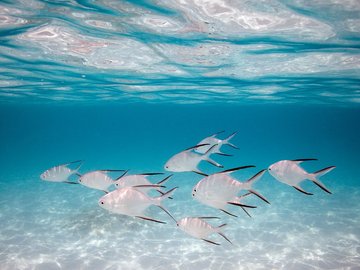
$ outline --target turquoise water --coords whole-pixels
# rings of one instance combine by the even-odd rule
[[[360,140],[359,5],[357,1],[266,1],[260,2],[230,1],[0,1],[0,269],[17,269],[358,269],[360,264],[360,201],[359,167]],[[236,131],[237,135],[230,141],[240,149],[223,146],[222,150],[232,156],[210,156],[226,169],[247,165],[257,167],[232,173],[234,177],[243,181],[277,161],[285,159],[318,158],[301,165],[310,173],[335,164],[336,169],[320,178],[333,194],[329,195],[308,180],[301,186],[315,195],[307,196],[276,180],[267,172],[254,187],[270,201],[270,205],[251,195],[244,202],[258,207],[250,210],[251,219],[237,206],[227,208],[238,218],[201,204],[192,198],[191,190],[203,176],[191,172],[175,173],[166,184],[167,188],[178,187],[172,199],[163,203],[177,220],[187,216],[218,216],[220,220],[209,221],[214,225],[225,223],[224,234],[232,241],[232,245],[216,234],[210,238],[222,245],[216,246],[187,235],[160,209],[151,206],[146,215],[168,222],[160,224],[111,213],[99,207],[98,200],[105,193],[82,186],[40,181],[39,174],[54,166],[76,160],[84,160],[80,173],[101,169],[129,169],[131,173],[164,172],[164,164],[173,155],[222,130],[221,139]],[[201,161],[200,169],[209,174],[223,170]],[[150,181],[157,182],[160,176],[151,176]]]

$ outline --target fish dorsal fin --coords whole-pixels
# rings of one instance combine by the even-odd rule
[[[198,170],[194,170],[191,172],[193,172],[200,175],[207,177],[208,175]]]
[[[161,175],[165,173],[157,172],[152,172],[148,173],[142,173],[138,175],[148,176],[157,175]]]
[[[124,173],[114,180],[116,181],[120,179],[125,176],[128,172],[130,170],[125,170]]]
[[[199,147],[205,146],[209,146],[211,144],[199,144],[188,148],[182,151],[189,151]]]
[[[204,216],[202,217],[197,217],[195,218],[204,219],[221,219],[218,217],[208,216]]]
[[[248,166],[243,166],[230,169],[225,170],[220,172],[214,173],[216,174],[227,173],[231,173],[235,171],[237,171],[243,169],[255,167],[254,165],[246,165]]]
[[[297,163],[298,164],[299,164],[305,161],[315,161],[319,159],[313,158],[307,158],[303,159],[300,159],[290,160]]]
[[[83,163],[83,161],[81,160],[78,160],[74,161],[66,163],[59,165],[60,166],[66,166],[77,163]]]
[[[111,169],[104,169],[102,170],[98,170],[98,171],[107,173],[112,172],[121,172],[126,170]]]
[[[218,135],[225,132],[224,130],[217,132],[210,136],[210,137],[214,138]]]

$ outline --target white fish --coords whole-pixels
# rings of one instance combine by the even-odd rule
[[[195,148],[195,152],[197,152],[203,154],[207,152],[213,145],[217,145],[211,150],[211,153],[227,156],[232,156],[221,152],[220,148],[224,145],[228,145],[236,149],[238,149],[238,147],[233,144],[229,142],[237,133],[237,132],[232,133],[232,134],[225,139],[223,140],[217,138],[217,135],[223,132],[223,131],[216,133],[211,136],[205,138],[198,143],[198,145],[204,144],[205,145]]]
[[[217,217],[187,217],[182,219],[177,222],[177,226],[183,231],[192,236],[196,238],[201,239],[207,242],[212,244],[219,245],[221,245],[208,239],[208,236],[212,234],[216,233],[220,235],[229,242],[232,243],[221,231],[224,226],[227,224],[223,224],[217,227],[215,227],[203,220],[206,219],[213,219]]]
[[[160,181],[155,184],[153,184],[148,180],[148,176],[164,174],[162,173],[145,173],[141,174],[127,175],[124,174],[120,177],[114,182],[116,188],[121,188],[133,186],[149,186],[147,187],[142,187],[140,191],[145,192],[143,193],[148,193],[149,191],[154,189],[161,193],[163,192],[159,189],[163,186],[161,185],[166,182],[172,175],[170,175],[166,177]]]
[[[307,195],[314,195],[311,193],[307,192],[300,187],[300,183],[307,179],[311,181],[322,189],[326,192],[332,194],[324,185],[319,179],[319,177],[329,172],[335,168],[335,166],[331,166],[320,170],[313,173],[309,173],[304,170],[300,165],[302,162],[306,161],[317,160],[315,159],[298,159],[296,160],[282,160],[275,163],[269,166],[268,170],[271,175],[276,179],[281,182],[286,184],[292,186],[299,191]]]
[[[131,216],[155,222],[162,223],[166,223],[143,215],[145,210],[152,205],[154,205],[160,208],[164,211],[174,220],[175,220],[171,215],[161,204],[162,201],[170,196],[177,187],[170,190],[162,195],[158,197],[152,198],[140,191],[135,187],[127,187],[115,190],[107,194],[100,198],[99,202],[99,206],[111,212],[119,214]]]
[[[241,203],[242,198],[252,193],[268,203],[270,202],[263,196],[252,188],[253,184],[262,177],[266,170],[262,170],[256,174],[248,180],[244,182],[240,182],[231,177],[230,173],[238,170],[253,167],[255,166],[244,166],[227,170],[207,176],[198,182],[195,186],[192,191],[192,196],[200,202],[211,207],[219,209],[224,212],[228,214],[236,217],[236,215],[229,213],[226,209],[227,205],[234,205],[239,206],[250,216],[248,212],[244,208],[255,208],[255,206],[251,206]],[[241,190],[246,190],[250,192],[241,196],[237,196]]]
[[[165,170],[173,172],[194,172],[202,175],[206,175],[198,169],[198,166],[201,161],[204,160],[210,163],[215,166],[222,168],[223,166],[219,164],[210,158],[212,148],[217,147],[214,144],[206,153],[202,155],[193,151],[194,149],[204,145],[196,145],[185,150],[175,155],[168,160],[164,166]]]
[[[107,174],[110,172],[123,171],[125,170],[95,170],[97,171],[92,171],[84,174],[80,176],[79,181],[79,183],[89,188],[101,190],[107,193],[109,192],[109,187],[115,183],[113,179]]]
[[[40,175],[40,178],[45,181],[56,182],[60,182],[72,184],[78,184],[77,182],[73,182],[69,181],[69,177],[74,174],[77,174],[79,169],[82,165],[82,161],[78,160],[79,161],[75,161],[60,165],[51,168],[47,170]],[[80,163],[76,169],[70,169],[68,166],[76,163]]]

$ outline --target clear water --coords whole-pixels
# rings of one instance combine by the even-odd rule
[[[360,187],[358,174],[360,146],[360,71],[359,1],[187,1],[29,1],[0,1],[0,269],[360,269]],[[150,208],[147,214],[167,222],[163,225],[109,213],[96,204],[104,192],[88,189],[82,186],[40,181],[39,174],[55,165],[79,159],[85,160],[80,172],[99,169],[129,169],[133,172],[162,172],[164,163],[174,154],[221,130],[227,131],[219,136],[223,138],[234,131],[239,131],[232,141],[240,150],[224,146],[223,150],[233,157],[212,156],[227,168],[253,164],[256,168],[233,173],[234,177],[244,181],[258,171],[281,159],[315,158],[319,161],[305,162],[302,167],[311,172],[332,165],[338,168],[321,178],[333,194],[328,195],[309,181],[302,186],[315,195],[307,196],[277,181],[267,173],[255,186],[272,204],[267,204],[255,197],[246,198],[246,202],[258,206],[250,211],[252,219],[234,206],[228,207],[238,218],[231,217],[215,209],[202,205],[191,198],[191,189],[202,177],[193,173],[176,173],[167,184],[168,188],[178,186],[174,199],[165,201],[166,208],[178,219],[187,216],[217,216],[222,219],[211,223],[215,225],[227,223],[224,233],[233,241],[233,246],[215,234],[211,239],[222,244],[214,246],[184,234],[165,214],[156,208]],[[210,164],[201,163],[199,168],[208,173],[220,171]]]

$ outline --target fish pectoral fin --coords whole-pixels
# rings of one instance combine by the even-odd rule
[[[299,159],[291,160],[299,164],[305,161],[315,161],[318,159],[314,158],[305,158],[303,159]]]
[[[210,240],[202,238],[203,241],[210,243],[214,245],[220,245],[220,244]]]
[[[167,223],[159,220],[158,220],[147,217],[141,216],[134,216],[136,217],[144,220],[151,221],[157,223],[165,224]]]
[[[229,173],[239,170],[249,168],[256,167],[253,165],[246,165],[248,166],[243,166],[230,169],[224,170],[220,172],[219,172],[215,174],[225,173]]]
[[[298,186],[293,186],[294,188],[300,192],[305,194],[308,195],[314,195],[311,193],[307,192],[300,187]]]
[[[257,208],[257,206],[253,206],[244,204],[237,202],[229,201],[231,202],[227,202],[227,204],[238,206],[248,208]]]
[[[211,144],[199,144],[188,148],[182,151],[189,151],[195,149],[199,147],[205,146],[209,146]]]
[[[202,172],[197,170],[193,170],[192,172],[193,172],[200,175],[207,177],[208,175]]]
[[[220,209],[221,211],[229,215],[234,217],[238,217],[238,216],[227,211],[223,209]]]

